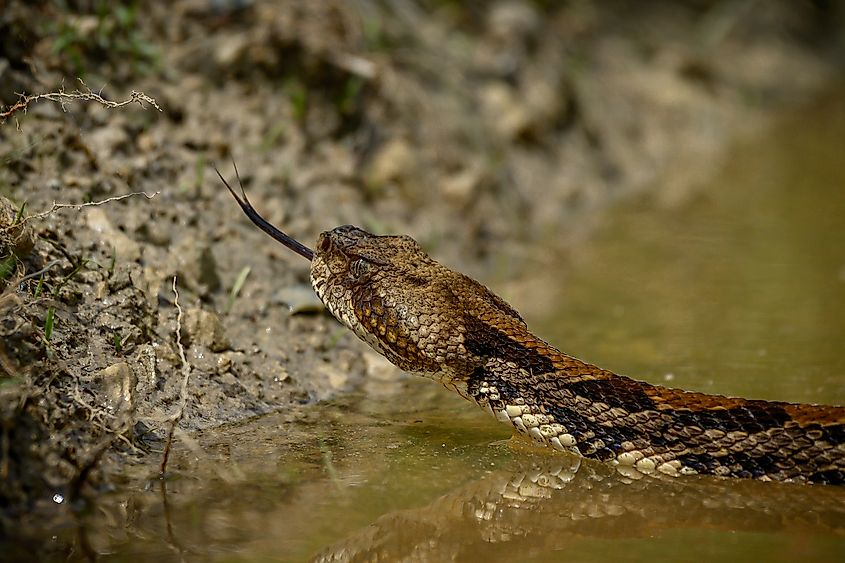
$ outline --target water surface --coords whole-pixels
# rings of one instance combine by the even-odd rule
[[[808,112],[787,118],[767,136],[742,143],[697,199],[661,212],[652,201],[634,203],[611,215],[595,238],[578,248],[565,271],[547,276],[542,295],[557,294],[548,304],[549,313],[532,323],[544,336],[572,354],[612,370],[657,383],[714,393],[799,402],[845,403],[845,244],[845,107],[840,96]]]

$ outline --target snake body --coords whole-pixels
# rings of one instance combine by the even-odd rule
[[[477,281],[441,265],[426,254],[414,240],[406,236],[377,236],[352,226],[342,226],[321,234],[310,270],[313,289],[332,314],[360,338],[400,368],[437,380],[535,441],[555,449],[631,467],[643,473],[703,474],[771,480],[841,484],[845,482],[845,408],[725,397],[657,386],[618,375],[565,354],[530,332],[521,316],[506,302]]]
[[[435,261],[409,236],[378,236],[349,224],[321,233],[314,252],[266,222],[252,207],[242,190],[243,200],[226,184],[248,217],[266,233],[311,261],[310,278],[314,290],[330,312],[343,324],[399,368],[434,379],[489,412],[492,416],[542,445],[619,465],[621,469],[672,475],[704,474],[775,481],[845,484],[845,408],[726,397],[663,387],[621,376],[569,356],[531,333],[519,313],[484,285]]]

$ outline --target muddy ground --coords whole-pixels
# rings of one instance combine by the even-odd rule
[[[323,229],[350,222],[380,233],[409,233],[446,264],[483,279],[522,277],[529,257],[577,243],[608,205],[642,193],[661,205],[676,205],[692,196],[737,137],[762,128],[777,112],[809,102],[842,75],[844,13],[835,3],[693,1],[681,3],[589,2],[270,2],[189,0],[161,3],[78,1],[7,2],[0,14],[0,101],[8,114],[0,127],[0,521],[0,536],[36,516],[57,494],[79,507],[109,485],[124,463],[160,457],[171,422],[181,412],[176,436],[323,399],[393,372],[324,312],[309,288],[306,261],[267,238],[245,219],[210,167],[213,162],[231,179],[233,158],[254,204],[268,219],[309,245]],[[12,112],[19,93],[38,94],[82,92],[89,100],[37,100]],[[115,102],[129,97],[138,90],[157,101],[110,108],[86,94],[93,92]],[[181,361],[176,336],[179,307],[185,362]],[[133,192],[149,194],[84,206]]]

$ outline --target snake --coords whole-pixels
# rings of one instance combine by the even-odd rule
[[[564,353],[531,332],[518,312],[483,284],[434,260],[408,235],[377,235],[349,224],[320,233],[314,251],[272,225],[254,210],[241,183],[239,196],[218,170],[218,175],[249,219],[269,236],[310,261],[310,281],[314,291],[331,314],[359,338],[400,369],[434,379],[540,445],[644,473],[675,476],[704,475],[760,480],[845,485],[845,407],[728,397],[659,386],[608,371]]]

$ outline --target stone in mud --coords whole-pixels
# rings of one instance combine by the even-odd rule
[[[125,148],[131,141],[130,137],[123,125],[117,122],[113,117],[111,122],[89,133],[86,137],[87,144],[97,157],[98,162],[109,162],[117,152]]]
[[[182,326],[183,334],[191,344],[204,346],[214,352],[221,352],[228,349],[230,345],[222,323],[219,318],[215,313],[198,308],[194,308],[187,311]]]
[[[531,116],[525,103],[520,99],[519,92],[512,87],[502,82],[494,82],[481,89],[480,96],[482,108],[493,130],[500,139],[506,141],[512,141],[524,134],[531,125]]]
[[[387,142],[376,154],[372,159],[365,173],[366,183],[371,186],[380,187],[390,183],[399,181],[412,175],[416,165],[416,158],[413,150],[408,142],[401,138],[397,138]]]
[[[318,366],[315,371],[317,376],[322,380],[328,383],[329,389],[336,390],[346,389],[349,384],[349,375],[346,371],[342,370],[331,364],[326,363]]]
[[[199,243],[194,237],[187,237],[175,246],[172,252],[177,262],[175,270],[178,274],[180,282],[202,294],[215,291],[221,287],[221,281],[218,272],[218,266],[213,254],[207,244]]]
[[[309,285],[301,285],[289,286],[281,288],[274,292],[272,302],[286,305],[291,314],[306,313],[317,313],[321,312],[326,308]]]
[[[488,13],[488,25],[491,34],[500,40],[526,39],[535,35],[540,29],[542,22],[541,16],[531,4],[522,2],[510,1],[502,1],[494,4]]]
[[[18,258],[22,258],[29,254],[34,246],[35,240],[35,235],[29,223],[30,222],[15,222],[19,214],[19,208],[10,201],[4,197],[0,196],[0,258],[4,257],[10,252],[14,253]]]
[[[136,376],[126,362],[120,362],[107,367],[96,374],[96,381],[108,408],[114,412],[133,409],[135,402],[135,389],[137,382]]]
[[[114,226],[106,214],[104,210],[98,207],[94,207],[87,210],[87,223],[89,228],[98,234],[97,239],[105,242],[113,247],[116,260],[123,262],[133,262],[139,260],[141,256],[141,248],[140,244],[132,239],[119,229]]]
[[[401,371],[383,356],[372,351],[367,350],[362,354],[365,366],[366,377],[380,381],[394,381],[401,378]]]
[[[459,172],[444,177],[440,184],[440,190],[443,195],[450,200],[461,206],[469,204],[475,199],[480,187],[485,179],[485,166],[479,162],[472,162]]]

